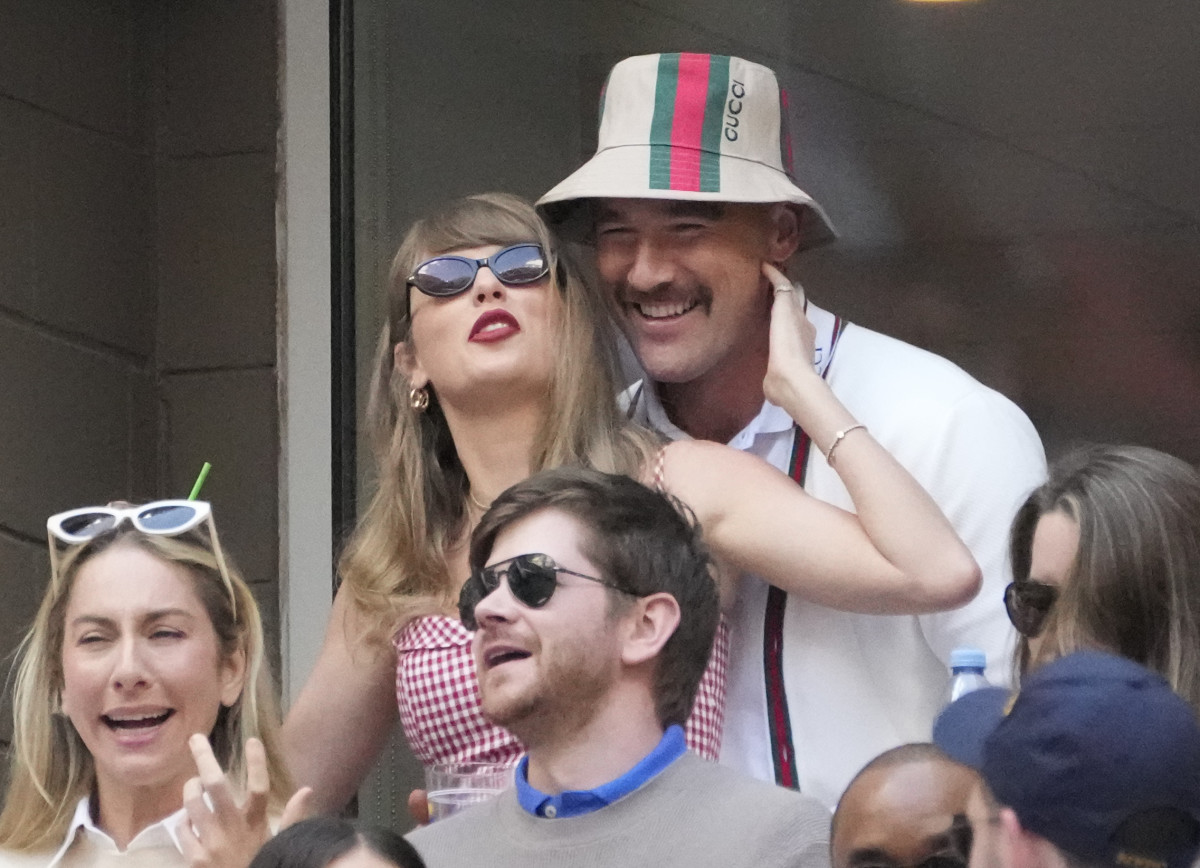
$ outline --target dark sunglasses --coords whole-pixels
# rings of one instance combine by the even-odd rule
[[[953,857],[964,867],[969,863],[974,843],[974,828],[965,814],[955,814],[948,832],[949,841]]]
[[[1008,617],[1019,633],[1028,638],[1035,638],[1041,632],[1046,617],[1056,601],[1060,592],[1055,586],[1029,579],[1022,581],[1010,583],[1005,590],[1004,599]]]
[[[501,581],[507,578],[510,591],[517,600],[529,608],[541,608],[551,599],[558,584],[558,574],[562,573],[590,580],[613,590],[633,596],[640,596],[606,580],[560,567],[548,554],[530,553],[492,564],[472,573],[461,590],[459,600],[459,615],[464,626],[471,631],[479,628],[474,614],[478,604],[499,587]]]
[[[967,868],[973,843],[973,830],[965,815],[955,814],[951,827],[946,832],[946,845],[944,849],[928,856],[919,862],[906,865],[901,865],[885,860],[876,861],[872,860],[851,860],[852,868]]]
[[[890,862],[856,861],[852,862],[853,868],[968,868],[968,861],[956,853],[945,852],[932,854],[920,862],[907,865],[899,865]]]
[[[407,283],[429,296],[443,298],[455,296],[467,290],[473,285],[480,267],[487,266],[501,283],[507,286],[520,286],[534,283],[545,277],[550,269],[548,259],[540,245],[528,242],[505,247],[487,258],[477,259],[453,255],[438,256],[420,263],[408,278]]]

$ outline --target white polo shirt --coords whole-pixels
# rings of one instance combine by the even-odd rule
[[[39,853],[17,853],[0,849],[0,868],[115,868],[186,868],[187,863],[178,843],[178,825],[185,820],[185,811],[181,810],[147,827],[137,834],[124,851],[120,850],[112,838],[96,826],[92,819],[89,798],[80,800],[63,843],[58,850]]]
[[[955,611],[921,616],[885,616],[844,613],[788,596],[783,623],[782,671],[800,788],[832,808],[854,773],[880,752],[906,742],[930,740],[932,721],[944,702],[950,651],[964,645],[986,651],[992,683],[1009,684],[1014,635],[1003,608],[1003,589],[1011,579],[1007,553],[1008,530],[1018,505],[1045,477],[1045,460],[1039,437],[1024,413],[1003,395],[979,383],[947,359],[867,329],[848,324],[830,353],[834,316],[809,303],[808,314],[818,331],[817,365],[840,400],[929,492],[973,553],[983,572],[983,589],[973,602]],[[721,761],[764,780],[775,780],[764,671],[764,622],[769,587],[757,577],[744,577],[732,614],[729,689]],[[788,472],[795,427],[785,411],[766,402],[758,415],[728,443]],[[817,449],[809,452],[805,489],[815,496],[853,512],[854,506],[844,486]],[[673,439],[688,437],[669,421],[652,388],[636,384],[626,393],[637,401],[633,417]]]

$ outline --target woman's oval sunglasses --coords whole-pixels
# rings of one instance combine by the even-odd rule
[[[489,257],[478,259],[454,255],[443,255],[426,260],[418,265],[407,279],[406,285],[415,287],[426,295],[441,298],[453,297],[467,290],[473,285],[480,267],[487,266],[499,282],[507,286],[520,286],[534,283],[545,277],[549,270],[549,261],[540,245],[530,242],[525,242],[503,248]]]
[[[574,571],[560,566],[548,554],[530,553],[492,564],[472,573],[461,590],[459,600],[459,615],[464,626],[470,630],[479,629],[474,611],[479,603],[499,587],[501,580],[507,578],[510,591],[517,600],[529,608],[541,608],[550,600],[558,584],[558,574],[562,573],[590,580],[613,590],[633,596],[641,596],[606,580]]]

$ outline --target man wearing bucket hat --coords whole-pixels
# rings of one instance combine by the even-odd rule
[[[933,734],[936,744],[957,760],[976,767],[984,779],[970,796],[961,838],[975,868],[1190,868],[1200,849],[1200,728],[1190,705],[1174,693],[1162,677],[1127,659],[1086,650],[1058,659],[1033,672],[1014,699],[1003,689],[992,688],[965,695],[940,715]]]
[[[590,161],[538,200],[549,222],[594,244],[598,272],[647,378],[628,391],[631,415],[670,437],[713,439],[757,454],[792,476],[818,498],[851,510],[851,500],[825,456],[849,454],[865,431],[847,428],[830,443],[811,444],[782,409],[765,402],[762,382],[767,369],[772,289],[763,263],[785,270],[796,252],[830,241],[834,232],[822,208],[792,180],[786,99],[770,69],[739,58],[700,54],[663,54],[628,58],[613,67],[601,98],[599,148]],[[997,681],[1005,678],[1013,638],[1000,601],[1009,578],[1005,546],[1008,526],[1021,499],[1045,477],[1044,457],[1036,433],[1021,410],[944,359],[863,328],[807,303],[806,312],[818,332],[815,366],[855,417],[923,484],[946,513],[984,570],[984,590],[973,603],[956,612],[922,616],[862,616],[833,611],[778,592],[752,577],[743,583],[733,618],[733,648],[722,760],[760,777],[804,790],[832,806],[851,777],[870,758],[901,743],[924,740],[942,700],[950,651],[963,644],[986,650]],[[776,292],[801,290],[776,275]]]

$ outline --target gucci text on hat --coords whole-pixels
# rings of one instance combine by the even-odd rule
[[[787,131],[787,99],[770,68],[736,57],[689,53],[671,53],[630,57],[613,66],[600,99],[600,126],[597,152],[587,163],[543,196],[537,203],[550,222],[563,223],[581,198],[651,198],[700,201],[760,203],[786,202],[795,205],[801,217],[802,247],[812,247],[834,238],[833,228],[820,206],[793,182],[792,143]]]

